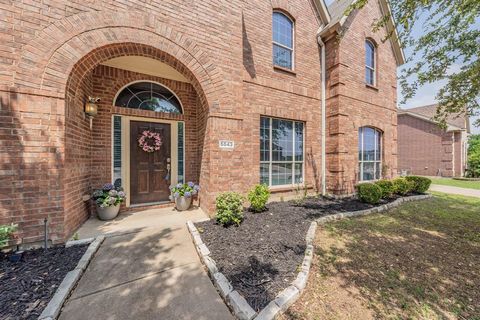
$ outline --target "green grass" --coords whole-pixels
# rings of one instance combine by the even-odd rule
[[[433,192],[435,198],[407,203],[386,213],[336,221],[326,224],[317,234],[316,240],[315,271],[320,276],[311,276],[310,288],[294,308],[301,319],[314,318],[312,314],[323,319],[346,318],[353,311],[344,306],[331,306],[333,312],[325,314],[325,308],[317,307],[318,289],[326,279],[341,279],[342,285],[353,286],[360,292],[359,298],[374,314],[374,318],[385,319],[442,319],[447,318],[480,319],[480,291],[478,285],[480,281],[480,198],[446,194]],[[343,291],[342,287],[337,288],[335,292],[329,292],[327,287],[325,297]],[[357,306],[356,313],[362,313]],[[349,296],[350,288],[344,295]]]
[[[480,181],[469,181],[457,180],[449,178],[431,178],[432,180],[432,184],[439,185],[451,186],[464,188],[480,190]]]

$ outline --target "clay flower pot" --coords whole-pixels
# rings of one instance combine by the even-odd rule
[[[101,207],[97,206],[97,217],[101,220],[106,221],[111,220],[117,217],[118,214],[120,209],[120,204],[119,204],[115,206]]]
[[[191,205],[192,201],[192,197],[178,196],[180,197],[175,198],[175,202],[176,208],[178,211],[184,211],[189,209]]]

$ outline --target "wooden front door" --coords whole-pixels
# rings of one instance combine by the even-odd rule
[[[130,204],[137,204],[157,202],[169,200],[170,175],[167,169],[167,165],[170,165],[171,151],[171,131],[170,124],[135,121],[130,121]],[[162,143],[160,150],[149,153],[142,150],[138,144],[138,139],[144,130],[149,130],[159,133],[162,139]]]

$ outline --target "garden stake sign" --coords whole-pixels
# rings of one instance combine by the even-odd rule
[[[150,130],[144,130],[138,139],[138,144],[140,148],[144,151],[148,153],[151,153],[160,150],[160,148],[162,144],[162,140],[160,136],[160,134]]]

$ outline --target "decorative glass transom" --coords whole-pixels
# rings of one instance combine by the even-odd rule
[[[168,89],[156,83],[150,82],[137,82],[131,84],[126,87],[118,94],[114,104],[115,106],[135,109],[148,110],[157,112],[182,114],[182,108],[180,103],[176,96]]]

